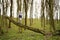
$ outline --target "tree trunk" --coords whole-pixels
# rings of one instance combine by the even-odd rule
[[[25,27],[27,24],[27,17],[28,5],[28,0],[24,0],[25,8]]]
[[[56,31],[55,30],[55,28],[53,16],[53,6],[54,2],[53,4],[54,0],[49,0],[49,15],[50,27],[52,32]]]
[[[12,10],[13,0],[10,0],[11,4],[10,11],[10,18],[12,18]],[[11,21],[9,21],[9,28],[11,28]]]
[[[10,21],[14,24],[20,27],[30,30],[35,32],[40,33],[44,35],[45,35],[44,31],[39,29],[27,26],[17,22],[10,18],[6,16],[5,15],[6,19],[10,20]]]
[[[44,0],[42,0],[41,3],[42,3],[41,6],[41,28],[42,26],[45,31],[45,17],[44,8],[45,10],[44,4]]]
[[[30,27],[33,23],[33,0],[31,2],[30,13]]]

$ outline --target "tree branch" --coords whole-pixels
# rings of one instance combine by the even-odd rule
[[[35,32],[40,33],[44,35],[45,35],[43,30],[39,30],[39,29],[27,26],[17,22],[10,18],[6,16],[4,16],[14,24],[20,27],[30,30]]]

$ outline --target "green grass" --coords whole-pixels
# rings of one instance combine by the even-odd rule
[[[0,40],[46,40],[43,38],[45,38],[42,34],[38,33],[28,30],[24,30],[23,33],[19,33],[19,27],[15,25],[12,23],[11,28],[8,29],[8,33],[6,33],[7,29],[8,28],[3,27],[5,33],[4,34],[0,36]],[[30,27],[33,27],[44,30],[42,26],[41,28],[41,24],[40,20],[35,20],[34,18],[34,21],[32,22],[34,22],[32,26]],[[60,40],[60,36],[54,36],[49,39],[50,40]],[[57,30],[60,29],[59,25],[60,27],[60,21],[59,24],[55,23],[57,25],[55,25]],[[46,31],[49,31],[49,27],[48,26],[50,25],[46,25]],[[28,22],[28,27],[30,22],[29,21],[29,18],[27,24]],[[24,20],[22,22],[24,25]]]
[[[26,30],[22,32],[24,33],[19,33],[18,27],[15,25],[13,25],[11,29],[9,29],[8,33],[6,33],[0,37],[0,40],[42,40],[43,38],[43,36],[41,34],[33,32],[29,30]]]

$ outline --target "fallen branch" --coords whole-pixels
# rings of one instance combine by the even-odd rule
[[[20,27],[30,30],[35,32],[40,33],[44,35],[45,35],[44,31],[39,29],[27,26],[24,25],[15,21],[9,17],[5,16],[5,18],[6,18],[14,24]]]

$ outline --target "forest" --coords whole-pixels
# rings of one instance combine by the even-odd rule
[[[60,1],[58,0],[0,0],[0,40],[60,40],[60,2],[59,4]]]

